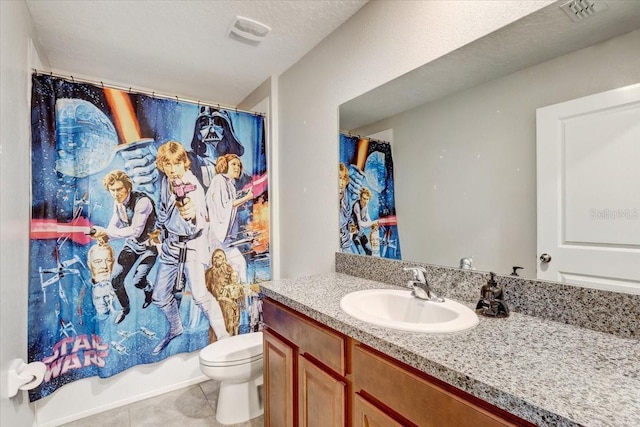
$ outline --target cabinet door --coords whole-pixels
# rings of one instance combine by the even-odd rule
[[[294,365],[295,361],[293,348],[273,335],[267,330],[263,330],[264,344],[263,356],[264,364],[265,404],[265,427],[292,427],[294,423]]]
[[[384,412],[362,397],[360,394],[356,393],[354,397],[353,408],[353,427],[405,427],[399,423]]]
[[[303,355],[298,358],[298,383],[299,427],[341,427],[345,425],[345,404],[346,384],[330,375]]]

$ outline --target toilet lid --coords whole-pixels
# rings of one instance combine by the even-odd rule
[[[245,363],[262,358],[263,350],[263,332],[257,332],[233,336],[213,343],[202,349],[199,354],[201,364],[209,366],[214,366]]]

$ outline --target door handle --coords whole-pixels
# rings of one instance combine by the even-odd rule
[[[548,263],[550,262],[552,258],[549,254],[545,253],[543,253],[539,258],[542,263]]]

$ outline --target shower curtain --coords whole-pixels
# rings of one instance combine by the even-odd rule
[[[340,133],[339,161],[340,247],[341,252],[396,259],[401,259],[401,252],[395,205],[395,194],[391,145],[387,142]]]
[[[262,115],[156,97],[34,73],[32,79],[32,212],[30,242],[28,361],[42,361],[48,366],[43,384],[29,393],[31,402],[43,398],[70,381],[93,376],[110,377],[136,365],[154,363],[175,354],[199,350],[219,338],[261,330],[261,297],[258,283],[270,279],[268,188],[264,123]]]

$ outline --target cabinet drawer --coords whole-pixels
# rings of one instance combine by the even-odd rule
[[[380,409],[362,397],[359,393],[355,393],[353,404],[353,427],[406,427],[397,421]]]
[[[345,376],[345,361],[346,341],[344,336],[321,325],[301,314],[295,312],[272,300],[265,298],[263,305],[263,315],[265,324],[284,338],[297,346],[300,353],[309,355],[341,376]]]
[[[367,349],[359,344],[354,344],[352,355],[353,385],[355,393],[363,390],[405,418],[422,427],[451,425],[456,426],[482,427],[487,426],[511,426],[515,425],[459,396],[425,379],[418,376],[401,366]]]

